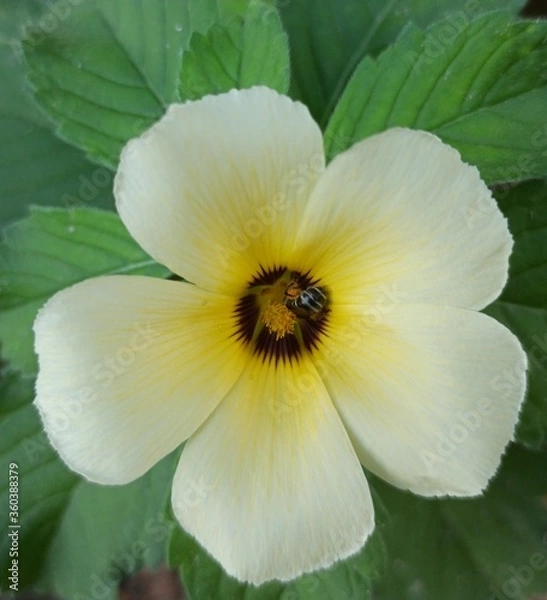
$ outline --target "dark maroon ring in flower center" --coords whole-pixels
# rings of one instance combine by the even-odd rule
[[[261,269],[250,281],[244,293],[236,305],[234,313],[237,325],[236,339],[251,347],[253,353],[260,356],[268,362],[289,362],[296,360],[306,352],[311,352],[318,347],[320,337],[325,334],[328,327],[329,301],[328,290],[308,273],[303,273],[283,267],[272,269]]]

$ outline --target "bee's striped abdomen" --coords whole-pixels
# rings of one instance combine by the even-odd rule
[[[297,316],[317,320],[321,319],[327,311],[327,304],[328,300],[325,292],[321,287],[311,286],[299,292],[296,296],[286,298],[285,302],[287,307],[291,309]]]

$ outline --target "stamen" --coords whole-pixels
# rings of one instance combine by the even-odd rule
[[[323,292],[327,290],[321,281],[312,277],[309,272],[301,272],[281,266],[271,269],[261,269],[250,280],[234,308],[234,316],[236,327],[233,336],[244,345],[249,346],[253,354],[261,357],[265,361],[277,363],[289,363],[299,360],[304,354],[313,352],[319,347],[321,337],[328,334],[330,307],[324,311],[316,311],[314,305],[309,302],[315,298],[310,289],[315,288]],[[298,298],[306,289],[313,297]]]
[[[263,312],[261,319],[271,333],[276,335],[276,341],[282,339],[285,335],[293,333],[297,320],[297,316],[282,303],[278,302],[270,302]]]

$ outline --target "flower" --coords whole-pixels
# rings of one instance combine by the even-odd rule
[[[172,501],[177,520],[234,576],[257,584],[275,578],[286,580],[358,552],[373,529],[373,503],[361,465],[394,485],[426,496],[479,494],[495,472],[513,432],[524,394],[526,359],[518,340],[502,325],[479,311],[496,298],[505,284],[512,241],[506,223],[476,169],[463,163],[458,153],[431,134],[396,128],[363,140],[325,166],[320,131],[303,105],[262,86],[171,106],[162,120],[124,148],[114,187],[118,212],[134,239],[155,259],[186,280],[181,282],[134,276],[111,276],[88,280],[56,294],[41,310],[34,324],[39,365],[36,403],[53,446],[70,467],[94,482],[120,485],[138,477],[187,439],[173,482]]]

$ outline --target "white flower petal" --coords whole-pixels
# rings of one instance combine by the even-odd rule
[[[359,550],[373,527],[373,507],[366,479],[343,426],[315,369],[305,361],[295,366],[264,364],[254,360],[229,395],[185,446],[175,478],[173,492],[173,507],[179,521],[222,565],[230,575],[257,584],[273,578],[287,580],[304,572],[324,567]]]
[[[239,289],[262,267],[271,268],[288,263],[301,216],[311,190],[324,168],[324,159],[321,133],[305,106],[264,87],[258,87],[171,106],[163,119],[140,137],[129,142],[123,151],[114,187],[118,210],[123,221],[133,236],[151,256],[184,278],[207,289],[229,292]]]
[[[507,444],[512,438],[525,390],[526,357],[516,337],[500,324],[486,315],[462,309],[427,306],[398,306],[380,316],[374,326],[354,308],[337,307],[321,357],[324,363],[318,365],[364,466],[396,486],[424,495],[474,495],[480,493],[494,474]]]
[[[88,280],[56,294],[41,310],[35,322],[36,348],[39,359],[36,402],[51,442],[70,467],[93,481],[111,484],[131,481],[145,472],[197,429],[234,384],[243,369],[244,355],[234,351],[233,328],[230,316],[233,300],[205,292],[189,284],[135,276],[113,276]]]
[[[434,304],[481,309],[497,297],[505,284],[512,241],[506,222],[476,168],[462,162],[458,152],[428,133],[402,129],[392,129],[364,140],[336,158],[329,166],[314,191],[306,214],[302,220],[300,262],[331,288],[334,300],[367,304],[394,302]]]

